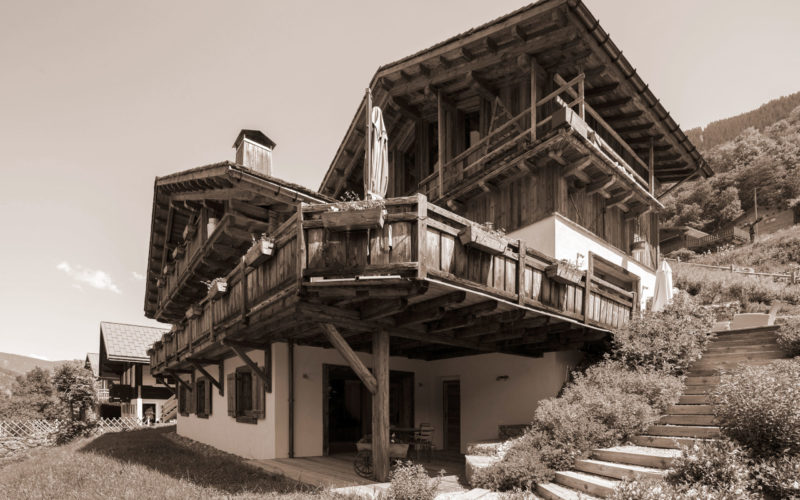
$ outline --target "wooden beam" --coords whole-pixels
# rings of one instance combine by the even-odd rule
[[[538,91],[536,81],[539,76],[539,68],[534,58],[524,55],[524,57],[529,57],[530,79],[529,86],[530,84],[530,104],[531,108],[530,112],[531,128],[531,141],[535,143],[537,136],[537,131],[538,115],[537,111]]]
[[[586,188],[586,195],[589,196],[593,194],[598,193],[605,198],[610,198],[610,196],[606,190],[613,186],[616,180],[613,176],[606,176],[590,184]]]
[[[332,324],[328,323],[321,323],[320,325],[324,333],[329,341],[345,359],[356,374],[364,384],[371,394],[375,395],[377,390],[377,382],[375,377],[366,367],[339,332],[337,328]]]
[[[443,168],[446,160],[445,156],[446,146],[445,108],[441,91],[437,91],[437,122],[438,144],[438,163],[437,168],[438,176],[438,194],[440,198],[444,196],[443,178],[444,176]]]
[[[611,99],[605,102],[600,103],[592,104],[591,105],[596,111],[604,109],[610,109],[617,108],[621,107],[630,103],[632,99],[629,97],[622,97],[624,98]]]
[[[649,192],[652,197],[655,191],[655,175],[654,170],[655,162],[655,158],[654,141],[652,137],[650,139],[648,161],[648,182]]]
[[[628,209],[624,204],[634,196],[634,192],[624,192],[620,194],[613,197],[606,202],[606,209],[611,208],[618,207],[627,213]]]
[[[376,299],[361,305],[360,314],[362,320],[372,320],[394,315],[406,309],[407,305],[407,299],[403,298],[390,299],[392,300]]]
[[[703,164],[699,164],[691,174],[677,182],[677,183],[667,189],[657,196],[657,199],[661,200],[660,199],[676,189],[681,185],[695,176],[701,171],[702,165]]]
[[[470,86],[472,88],[485,99],[489,101],[494,101],[497,96],[497,91],[489,85],[478,76],[476,75],[474,71],[469,71],[466,76],[466,80]]]
[[[265,349],[265,367],[262,371],[258,366],[247,354],[242,347],[236,344],[232,344],[223,338],[222,344],[230,348],[265,384],[265,389],[267,392],[271,392],[272,383],[271,378],[271,359],[267,360],[268,356],[271,352],[270,344],[267,344],[267,349]],[[261,348],[264,349],[265,347],[262,343]]]
[[[193,389],[191,385],[182,379],[176,371],[172,370],[165,370],[165,371],[173,376],[177,381],[179,383],[187,390],[191,392]]]
[[[389,364],[390,344],[389,332],[380,330],[373,334],[372,348],[375,388],[372,399],[372,449],[373,469],[376,481],[383,482],[388,481],[390,466],[390,400],[389,396],[390,388],[390,368]]]
[[[189,358],[188,361],[199,371],[207,378],[208,378],[210,382],[220,390],[222,389],[220,382],[211,375],[203,366],[199,361]]]
[[[585,94],[586,98],[590,98],[604,95],[612,92],[616,90],[619,86],[619,82],[615,82],[610,84],[590,88],[585,90]]]
[[[466,292],[462,291],[448,293],[427,301],[411,305],[407,310],[393,318],[395,326],[402,326],[424,322],[441,318],[446,311],[446,307],[463,302],[466,298]]]
[[[585,182],[589,182],[591,180],[587,174],[582,171],[590,165],[592,161],[591,157],[585,157],[576,161],[569,165],[565,165],[565,170],[563,175],[566,177],[570,176],[574,176],[578,177],[581,181]],[[551,151],[550,154],[554,154]]]

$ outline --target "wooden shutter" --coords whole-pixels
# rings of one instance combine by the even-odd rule
[[[206,415],[212,415],[211,399],[212,401],[212,385],[208,379],[207,379],[205,383],[205,395],[204,393],[205,401],[205,411]]]
[[[228,415],[233,417],[237,417],[236,408],[236,373],[231,373],[226,376],[227,394],[227,405]]]
[[[196,413],[197,386],[196,381],[192,381],[191,386],[192,390],[189,392],[189,396],[188,407],[187,413]]]
[[[265,418],[265,389],[264,382],[261,377],[254,373],[252,373],[252,385],[253,391],[252,406],[253,414],[257,419],[261,419]],[[263,367],[259,367],[259,370],[263,370]]]

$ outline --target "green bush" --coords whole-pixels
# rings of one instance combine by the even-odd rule
[[[631,368],[646,368],[651,370],[673,374],[685,373],[691,363],[699,358],[711,337],[710,331],[714,321],[714,313],[700,306],[697,301],[684,292],[674,296],[670,304],[661,312],[645,314],[632,320],[624,327],[613,333],[613,357],[621,361]]]
[[[677,401],[683,385],[678,377],[656,373],[641,369],[631,370],[618,361],[608,360],[588,368],[584,374],[575,374],[575,380],[563,390],[561,397],[540,401],[531,426],[523,436],[513,441],[503,459],[475,476],[474,485],[497,490],[506,490],[514,488],[531,488],[534,484],[551,480],[555,470],[571,468],[575,459],[591,448],[614,445],[643,431],[656,420],[663,409]]]
[[[749,469],[750,461],[746,451],[734,442],[722,439],[707,442],[697,441],[690,447],[683,448],[681,455],[676,458],[666,479],[673,484],[698,485],[705,485],[717,490],[733,490],[741,495],[751,488],[751,482]]]
[[[696,257],[697,257],[697,253],[693,251],[686,248],[680,248],[669,253],[665,256],[671,259],[676,259],[684,262],[689,261]]]
[[[436,492],[441,480],[441,475],[436,478],[431,478],[422,465],[414,464],[411,460],[398,465],[391,473],[388,495],[388,500],[431,500],[436,496]]]
[[[57,445],[63,445],[77,438],[90,436],[97,425],[97,421],[89,420],[82,421],[78,420],[73,421],[67,420],[60,420],[54,434],[55,441]]]
[[[759,454],[766,456],[783,453],[800,454],[800,362],[796,360],[781,360],[762,366],[747,366],[731,374],[723,376],[719,386],[712,395],[715,406],[714,410],[721,423],[723,433]]]
[[[783,322],[777,335],[777,342],[780,348],[785,351],[792,357],[800,356],[800,318],[794,317]]]
[[[783,455],[761,460],[756,462],[753,468],[753,475],[757,483],[765,493],[773,498],[800,498],[800,455]]]

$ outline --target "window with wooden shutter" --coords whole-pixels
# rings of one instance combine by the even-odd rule
[[[196,404],[197,386],[196,381],[193,381],[190,383],[191,391],[189,391],[188,404],[188,413],[195,413]]]
[[[203,418],[207,418],[211,413],[211,385],[209,380],[205,377],[199,377],[195,384],[196,396],[195,400],[196,404],[195,410],[198,417]]]
[[[235,388],[233,398],[237,422],[246,423],[256,423],[258,419],[265,419],[265,387],[262,379],[248,367],[241,367],[236,369],[235,378],[230,388]],[[231,401],[231,396],[229,392],[229,405]]]
[[[228,415],[233,417],[237,417],[236,408],[236,373],[231,373],[226,376],[227,398],[227,405]]]
[[[188,401],[189,391],[181,383],[177,383],[178,397],[178,409],[179,413],[183,416],[188,416],[189,413],[188,408]]]

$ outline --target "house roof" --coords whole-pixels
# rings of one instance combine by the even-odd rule
[[[105,360],[112,362],[124,362],[149,363],[149,357],[147,351],[154,342],[161,339],[162,335],[170,330],[168,329],[144,326],[107,322],[101,322],[100,327],[101,351]]]
[[[99,377],[99,353],[87,353],[85,362],[84,366],[92,371],[95,377]]]
[[[245,138],[257,143],[264,145],[273,150],[276,145],[277,144],[273,141],[262,132],[258,130],[250,129],[242,129],[236,139],[233,145],[233,148],[236,148],[241,142]]]
[[[680,234],[685,234],[691,237],[697,238],[701,238],[709,234],[700,230],[687,226],[674,226],[672,227],[664,227],[660,228],[661,238],[662,239]]]
[[[510,58],[500,57],[502,51],[532,55],[537,59],[553,59],[552,67],[558,68],[570,59],[591,58],[601,70],[586,78],[587,92],[603,90],[608,97],[602,102],[607,105],[601,114],[610,114],[610,102],[624,101],[633,109],[626,113],[632,138],[641,141],[654,137],[658,153],[656,157],[656,177],[662,182],[674,182],[696,173],[709,177],[713,172],[696,148],[639,76],[635,69],[613,42],[581,0],[540,0],[396,61],[380,66],[369,83],[377,102],[386,95],[391,106],[421,91],[435,90],[477,72],[511,72],[514,65]],[[340,177],[347,173],[343,167],[354,155],[351,139],[365,132],[358,124],[364,115],[365,99],[362,100],[318,190],[335,196]],[[563,37],[563,43],[546,43],[548,38],[554,39]],[[569,50],[577,51],[579,46],[586,49],[570,56]],[[621,115],[617,114],[609,118],[620,119]],[[584,67],[579,63],[573,63],[574,67]]]

